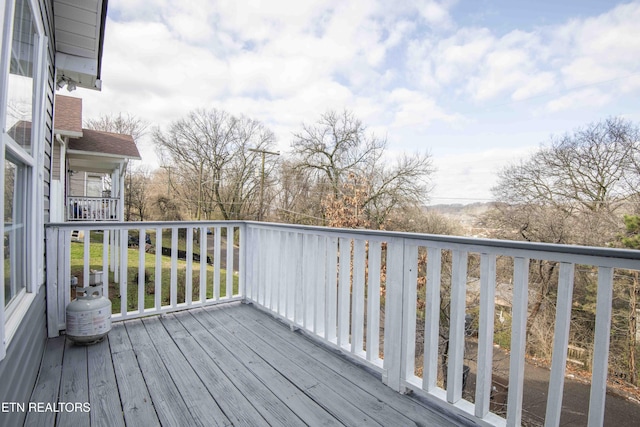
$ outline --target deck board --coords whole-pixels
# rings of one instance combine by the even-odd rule
[[[70,341],[66,341],[62,370],[60,393],[60,402],[69,403],[83,403],[89,401],[88,380],[87,348],[83,346],[75,346]],[[57,425],[64,427],[74,427],[82,425],[88,425],[90,422],[90,416],[89,412],[79,411],[69,411],[63,410],[58,413],[57,418]]]
[[[48,357],[43,359],[37,384],[32,394],[31,402],[38,403],[43,403],[47,402],[52,403],[57,401],[60,388],[65,341],[65,337],[57,337],[47,341],[45,351]],[[37,427],[48,427],[55,424],[56,413],[51,411],[29,411],[25,421],[25,425]]]
[[[89,402],[91,402],[91,409],[90,413],[91,425],[98,427],[121,427],[125,426],[121,403],[118,394],[114,392],[117,388],[115,373],[107,339],[103,341],[87,348],[89,384]]]
[[[58,414],[55,425],[126,426],[181,425],[219,426],[238,425],[254,426],[261,425],[420,425],[455,425],[432,409],[383,385],[380,380],[334,351],[313,342],[299,333],[292,332],[280,322],[253,307],[237,304],[224,305],[116,323],[105,342],[87,347],[76,346],[59,338],[49,340],[32,400],[37,399],[42,402],[90,402],[91,413]],[[53,425],[52,414],[29,414],[28,422]]]
[[[187,360],[160,321],[159,317],[154,316],[143,320],[146,329],[153,338],[156,348],[168,369],[171,376],[193,416],[196,425],[205,426],[228,426],[232,425],[220,408],[203,383],[198,374],[189,364]]]
[[[108,336],[113,364],[118,386],[118,390],[122,405],[125,422],[128,426],[140,425],[151,426],[160,425],[156,412],[135,355],[124,324],[120,323],[114,325]]]

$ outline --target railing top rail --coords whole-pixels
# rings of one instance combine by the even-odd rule
[[[104,223],[97,223],[93,221],[73,221],[75,222],[51,223],[46,224],[45,227],[49,228],[68,229],[75,230],[79,229],[96,230],[108,229],[112,230],[133,229],[173,228],[200,227],[231,226],[239,226],[245,223],[242,221],[146,221],[142,222],[132,221],[119,221]]]
[[[396,238],[407,239],[425,242],[436,242],[474,247],[484,247],[508,250],[519,250],[560,254],[581,255],[592,257],[614,258],[639,261],[638,268],[640,270],[640,250],[612,248],[558,244],[492,239],[455,236],[388,231],[357,229],[346,229],[316,226],[245,221],[248,226],[263,228],[282,228],[310,232],[318,232],[356,237],[361,236],[374,237],[380,239],[389,239]]]
[[[464,246],[471,251],[480,251],[484,248],[493,249],[500,251],[525,251],[538,253],[605,258],[624,260],[638,262],[637,269],[640,269],[640,251],[637,250],[543,243],[441,235],[360,229],[349,229],[304,225],[260,222],[239,220],[235,221],[213,220],[209,221],[163,221],[98,223],[91,221],[75,221],[71,223],[49,223],[47,227],[66,229],[87,229],[91,230],[110,229],[135,229],[170,228],[232,226],[239,226],[246,225],[254,228],[279,229],[311,233],[319,233],[333,235],[338,237],[365,238],[371,238],[379,240],[402,239],[415,240],[416,244],[425,243],[439,243],[445,245],[459,245]]]
[[[90,196],[67,196],[67,200],[119,200],[119,198],[115,197],[110,197]]]

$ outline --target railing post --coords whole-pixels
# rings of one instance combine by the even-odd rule
[[[384,345],[383,382],[395,391],[403,393],[407,390],[403,384],[402,371],[402,343],[403,303],[404,285],[403,281],[404,253],[404,240],[400,238],[393,238],[388,242],[387,251],[387,270],[386,291]]]
[[[50,227],[46,229],[46,267],[47,271],[46,292],[47,314],[47,325],[48,337],[51,338],[59,336],[59,332],[58,293],[58,271],[59,265],[58,240],[59,228]]]

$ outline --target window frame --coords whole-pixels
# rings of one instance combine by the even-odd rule
[[[30,7],[33,28],[35,32],[34,43],[32,47],[34,55],[31,90],[31,143],[29,152],[14,141],[8,133],[7,124],[7,106],[13,38],[13,26],[17,0],[8,0],[0,11],[0,45],[2,53],[0,57],[0,162],[3,166],[0,170],[0,198],[3,202],[3,207],[0,211],[0,224],[3,236],[5,232],[4,203],[5,180],[4,165],[6,160],[12,161],[19,170],[20,182],[16,184],[22,194],[19,199],[23,206],[24,250],[28,255],[23,261],[25,286],[18,291],[6,308],[4,290],[0,296],[0,361],[4,358],[8,347],[20,324],[44,281],[44,154],[47,77],[49,64],[48,51],[49,42],[46,35],[39,2],[35,0],[21,0]],[[0,265],[0,276],[4,276],[4,261]],[[4,244],[0,250],[0,254],[4,260]]]

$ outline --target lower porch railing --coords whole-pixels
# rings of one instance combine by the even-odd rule
[[[119,198],[72,196],[68,196],[66,206],[67,215],[66,220],[69,221],[119,221],[118,206]]]
[[[360,230],[350,230],[248,222],[173,222],[169,223],[93,223],[53,224],[47,228],[49,334],[54,337],[65,327],[64,309],[71,298],[70,283],[72,275],[82,284],[97,280],[114,303],[112,321],[237,300],[251,303],[380,373],[385,384],[399,392],[411,391],[480,425],[519,425],[522,421],[525,386],[525,351],[532,266],[543,262],[554,267],[557,287],[546,303],[555,305],[551,370],[544,425],[559,425],[560,420],[576,273],[596,284],[596,308],[589,410],[589,426],[603,425],[607,380],[614,276],[628,270],[640,271],[640,251],[631,251]],[[511,326],[507,337],[509,356],[505,403],[500,409],[495,406],[494,346],[497,302],[510,312]],[[474,388],[466,380],[473,364]]]

